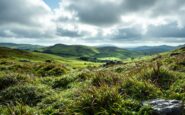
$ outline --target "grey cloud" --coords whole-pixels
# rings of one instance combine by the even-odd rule
[[[184,38],[185,41],[185,28],[180,28],[180,30],[177,26],[177,24],[178,23],[174,22],[167,25],[155,26],[150,26],[148,29],[147,36],[160,37],[167,38],[171,37],[176,38]]]
[[[60,28],[58,28],[57,31],[57,35],[65,37],[73,37],[71,38],[76,37],[82,37],[83,35],[77,31],[68,30]]]
[[[44,16],[48,15],[51,13],[49,9],[46,8],[48,7],[43,5],[45,4],[36,4],[40,1],[35,1],[36,3],[33,3],[33,1],[25,0],[11,0],[13,1],[5,0],[0,0],[0,37],[13,37],[32,38],[51,37],[52,29],[49,33],[48,31],[50,30],[47,30],[44,22],[45,20],[43,17]],[[39,21],[40,20],[37,20],[42,18],[43,20],[43,22]]]
[[[41,14],[48,13],[48,11],[44,8],[40,6],[36,7],[33,8],[29,3],[28,0],[11,0],[13,1],[5,0],[1,0],[0,3],[0,22],[1,26],[3,24],[10,24],[14,23],[13,24],[17,23],[21,24],[30,25],[32,26],[38,24],[35,20],[34,22],[33,20],[35,16],[39,16]]]
[[[122,4],[123,12],[126,12],[124,11],[129,12],[136,12],[142,10],[146,10],[144,11],[148,10],[148,7],[150,9],[152,7],[156,4],[158,0],[123,0]]]
[[[123,40],[128,40],[131,41],[129,40],[140,39],[142,37],[141,30],[140,32],[138,28],[131,27],[133,28],[120,28],[116,34],[116,35],[113,36],[114,39]]]
[[[98,0],[93,0],[95,1],[89,0],[78,0],[76,1],[71,3],[70,9],[76,11],[78,18],[79,16],[80,21],[86,23],[96,25],[104,26],[114,24],[119,22],[120,20],[120,7],[118,5],[111,2],[102,2]]]
[[[102,0],[104,1],[96,0],[67,0],[70,1],[70,5],[65,9],[69,10],[74,11],[77,13],[77,17],[79,18],[81,22],[98,26],[109,26],[120,23],[121,17],[123,15],[133,12],[138,12],[144,10],[146,11],[146,8],[150,9],[155,5],[158,0],[151,0],[153,1],[145,0],[119,0],[116,2],[111,2],[108,0]],[[118,2],[120,3],[117,3]]]

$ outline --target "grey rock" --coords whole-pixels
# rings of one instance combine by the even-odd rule
[[[155,99],[153,100],[145,101],[144,100],[143,105],[148,105],[152,107],[153,111],[153,115],[184,115],[184,113],[183,102],[179,100],[169,100],[159,99]]]

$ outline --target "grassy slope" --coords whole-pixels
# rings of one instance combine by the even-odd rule
[[[90,66],[96,66],[100,64],[98,63],[96,63],[81,61],[74,58],[70,58],[62,57],[50,54],[47,54],[35,52],[30,52],[21,50],[13,49],[2,47],[0,47],[0,58],[10,59],[14,59],[18,61],[21,60],[25,60],[23,59],[27,60],[39,62],[44,62],[46,60],[50,60],[64,64],[71,65],[69,66],[79,68],[83,67]]]
[[[44,48],[44,46],[34,45],[26,44],[22,44],[8,43],[0,43],[1,48],[2,47],[6,47],[16,49],[28,50],[33,51],[34,50],[38,50],[42,48]]]
[[[68,45],[58,44],[47,48],[45,48],[43,52],[57,55],[61,56],[65,56],[70,57],[68,56],[75,57],[94,57],[101,58],[114,57],[124,59],[124,58],[140,56],[142,54],[134,51],[130,51],[123,49],[115,47],[92,47],[77,45]]]
[[[16,65],[17,71],[9,70],[9,74],[4,74],[7,70],[1,67],[0,76],[0,113],[9,114],[13,112],[24,114],[34,114],[38,113],[43,114],[82,114],[86,115],[101,114],[107,114],[144,115],[150,115],[151,107],[143,107],[141,104],[142,101],[150,99],[162,98],[171,99],[176,99],[185,101],[185,89],[184,91],[185,83],[185,48],[181,48],[181,49],[159,55],[136,60],[137,61],[129,61],[124,64],[116,65],[111,65],[106,67],[90,68],[86,68],[82,70],[69,72],[64,75],[39,77],[38,74],[30,74],[31,71],[26,72],[26,68],[22,68]],[[1,57],[0,59],[0,66],[7,66],[7,63],[3,62]],[[54,71],[46,71],[48,74],[52,75]],[[7,106],[5,103],[10,103],[11,100],[11,104]],[[55,63],[57,68],[59,63]],[[49,65],[41,65],[44,67]],[[23,75],[22,71],[25,71]],[[17,63],[12,63],[13,65]]]
[[[58,44],[53,46],[52,46],[45,49],[44,52],[54,54],[56,54],[60,56],[70,56],[75,57],[79,56],[77,57],[82,56],[92,56],[96,54],[97,53],[98,53],[97,49],[96,49],[92,47],[85,46],[75,45],[70,46],[68,45]]]

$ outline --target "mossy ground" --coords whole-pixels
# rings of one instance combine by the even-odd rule
[[[185,73],[184,69],[185,55],[185,50],[176,50],[176,51],[163,54],[160,56],[155,56],[148,58],[143,58],[142,60],[128,61],[124,64],[111,66],[107,67],[97,66],[99,64],[93,64],[97,67],[89,67],[81,66],[79,70],[77,66],[66,65],[66,63],[72,63],[54,56],[50,55],[52,58],[52,62],[45,62],[46,58],[41,59],[32,57],[32,59],[24,57],[24,59],[32,61],[26,62],[20,62],[18,58],[6,58],[4,57],[0,58],[0,113],[7,115],[11,114],[20,115],[20,114],[27,115],[44,114],[48,115],[51,114],[56,115],[65,114],[67,115],[72,114],[95,115],[93,114],[102,115],[114,114],[133,115],[137,115],[150,114],[151,108],[142,106],[142,101],[146,100],[159,98],[172,99],[177,99],[185,101]],[[175,53],[177,52],[180,54],[171,57],[171,53]],[[74,60],[75,64],[79,63]]]

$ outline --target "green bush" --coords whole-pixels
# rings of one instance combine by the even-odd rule
[[[96,87],[91,87],[87,89],[84,89],[74,101],[73,105],[72,107],[68,107],[71,109],[70,114],[74,114],[93,115],[107,115],[112,114],[119,115],[123,114],[128,115],[132,115],[137,113],[140,109],[141,105],[140,101],[138,101],[130,99],[126,99],[121,95],[119,93],[117,87],[112,87],[112,88],[105,85],[106,86]]]
[[[169,89],[170,86],[174,83],[176,79],[175,75],[171,72],[170,72],[167,70],[162,69],[158,69],[156,70],[154,69],[149,71],[145,73],[143,73],[145,74],[141,76],[141,78],[145,78],[144,79],[149,81],[153,83],[158,87],[165,90],[168,89]]]
[[[170,66],[170,69],[174,71],[185,72],[185,68],[184,64],[185,62],[181,62],[179,63],[175,63]]]
[[[0,78],[0,91],[5,89],[11,86],[15,85],[19,83],[24,83],[22,82],[30,81],[29,78],[28,74],[27,76],[25,75],[26,76],[19,74],[13,73],[11,74],[3,74]]]
[[[37,110],[28,106],[24,105],[18,103],[16,106],[12,105],[2,106],[0,106],[0,114],[3,115],[37,115],[41,113]]]
[[[144,106],[142,107],[141,107],[138,113],[138,115],[153,115],[153,109],[149,106]]]
[[[185,101],[185,79],[179,79],[181,80],[177,80],[170,88],[167,92],[169,94],[167,95],[169,98],[181,100]]]
[[[90,115],[107,113],[111,114],[115,113],[114,110],[113,106],[120,103],[122,99],[121,95],[119,95],[118,91],[114,88],[110,88],[106,86],[101,86],[103,87],[96,89],[98,88],[93,87],[89,88],[84,91],[82,91],[80,95],[75,101],[75,103],[72,109],[71,109],[73,114],[73,112],[80,113],[86,115]]]
[[[139,100],[143,100],[152,99],[160,97],[161,93],[162,94],[160,90],[155,86],[147,82],[144,82],[143,80],[143,82],[132,79],[128,79],[126,80],[122,83],[120,89],[119,87],[119,92],[123,95],[127,96],[126,97],[135,99]]]
[[[55,88],[68,88],[68,85],[75,80],[75,78],[67,76],[64,76],[64,77],[57,80],[53,82],[52,87]]]
[[[109,86],[114,86],[112,85],[120,84],[122,81],[121,77],[120,76],[120,75],[110,72],[96,72],[94,77],[92,79],[92,85],[95,86],[100,87],[100,86],[105,84]]]
[[[29,106],[34,106],[39,102],[45,97],[49,94],[49,90],[45,87],[41,86],[36,86],[28,84],[24,84],[22,85],[17,86],[6,88],[8,89],[3,90],[0,94],[0,104],[13,103],[20,102],[24,104],[31,105]]]
[[[49,76],[59,76],[67,73],[67,69],[63,66],[61,66],[54,64],[47,63],[43,65],[42,64],[37,67],[36,69],[36,73],[40,76],[44,77]]]
[[[43,114],[48,114],[46,115],[50,114],[48,115],[53,114],[59,114],[62,110],[62,112],[66,112],[66,108],[71,104],[71,101],[65,98],[64,100],[63,96],[60,95],[62,94],[58,94],[58,93],[53,95],[46,97],[48,98],[43,99],[41,103],[38,104],[39,109],[41,109]]]
[[[94,75],[92,73],[88,72],[82,72],[84,73],[80,73],[78,76],[78,80],[80,81],[84,81],[93,77]]]

